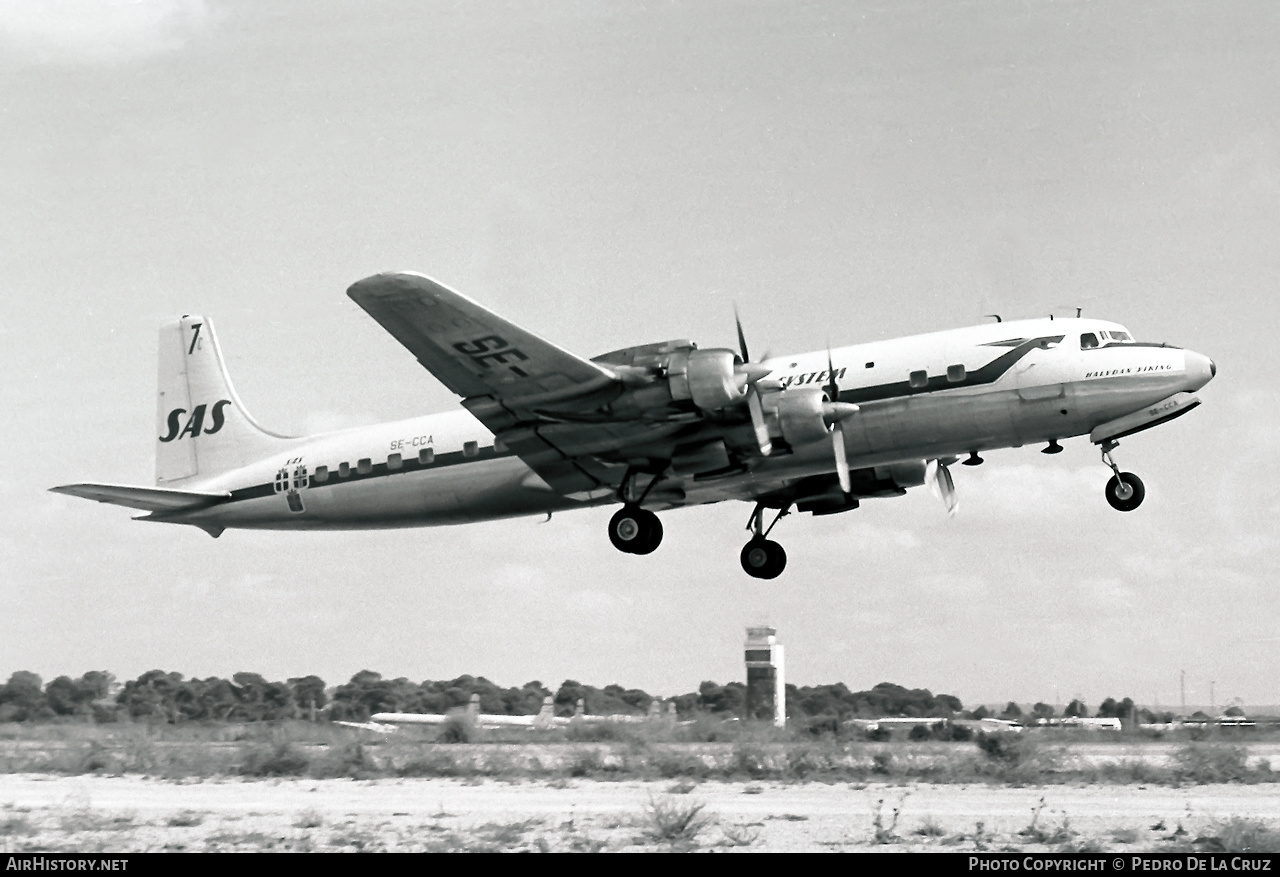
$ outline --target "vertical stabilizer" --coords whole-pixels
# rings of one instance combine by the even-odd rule
[[[199,316],[187,316],[161,327],[160,333],[156,460],[156,484],[162,486],[215,475],[287,448],[292,439],[264,430],[246,411],[230,382],[211,321]]]

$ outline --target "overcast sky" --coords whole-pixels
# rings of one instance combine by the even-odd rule
[[[1270,2],[497,3],[0,0],[0,281],[4,478],[0,488],[0,678],[23,668],[51,677],[105,668],[126,679],[154,667],[203,677],[252,670],[274,679],[314,673],[335,684],[364,668],[416,680],[482,674],[503,685],[616,682],[667,695],[740,678],[744,626],[776,624],[796,684],[896,682],[977,701],[1132,698],[1176,706],[1179,669],[1187,670],[1188,698],[1280,703],[1276,344],[1280,252],[1280,6]],[[197,529],[131,522],[127,511],[45,492],[55,483],[153,481],[157,326],[183,312],[212,317],[242,400],[269,429],[309,432],[447,410],[456,400],[343,294],[359,277],[396,268],[427,273],[582,355],[677,337],[731,346],[736,301],[753,351],[793,352],[1075,308],[1215,358],[1220,370],[1194,414],[1124,441],[1116,457],[1147,482],[1147,502],[1132,515],[1112,512],[1101,493],[1109,473],[1085,438],[1049,458],[1030,448],[989,453],[987,466],[954,470],[962,508],[952,519],[926,489],[834,517],[790,516],[774,532],[791,559],[781,579],[754,581],[738,568],[748,504],[665,512],[665,544],[648,558],[616,553],[604,532],[611,509],[452,528],[324,534],[229,531],[215,541]]]

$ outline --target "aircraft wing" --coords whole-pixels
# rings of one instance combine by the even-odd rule
[[[606,368],[563,349],[507,321],[472,300],[424,276],[411,273],[387,273],[363,279],[347,289],[350,297],[413,354],[419,362],[451,390],[465,398],[484,396],[523,408],[558,402],[608,388],[616,382],[616,376]]]
[[[566,495],[592,492],[620,479],[591,456],[593,452],[612,451],[653,435],[654,427],[602,422],[596,417],[601,405],[622,391],[621,379],[609,367],[583,358],[513,324],[470,299],[420,274],[387,272],[361,280],[349,288],[347,295],[412,353],[422,365],[450,389],[464,398],[462,404],[556,491]],[[573,422],[580,416],[596,420],[585,425]]]

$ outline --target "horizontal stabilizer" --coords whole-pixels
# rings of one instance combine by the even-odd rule
[[[223,492],[201,492],[165,488],[86,483],[58,486],[49,489],[53,492],[153,512],[172,512],[193,510],[212,506],[228,499],[231,494]]]

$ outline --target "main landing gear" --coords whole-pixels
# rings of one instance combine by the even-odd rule
[[[609,525],[609,537],[615,548],[626,553],[641,555],[652,553],[658,546],[663,538],[663,528],[657,514],[634,505],[627,505],[613,515]]]
[[[781,545],[766,538],[768,534],[781,518],[788,513],[789,507],[782,508],[767,529],[763,527],[764,504],[757,504],[746,527],[754,534],[742,550],[740,556],[741,564],[744,570],[753,577],[763,579],[774,579],[785,569],[787,559],[785,551]]]
[[[1115,510],[1127,512],[1139,508],[1145,497],[1145,486],[1137,475],[1127,472],[1122,472],[1112,458],[1111,453],[1119,444],[1114,441],[1108,441],[1101,444],[1102,461],[1111,468],[1114,474],[1107,484],[1105,490],[1106,499]]]
[[[653,476],[648,484],[638,497],[633,497],[637,472],[629,469],[618,489],[618,497],[624,504],[623,508],[614,514],[609,525],[609,537],[614,547],[623,552],[641,555],[652,553],[661,543],[663,536],[663,528],[657,514],[639,507],[661,476]]]

